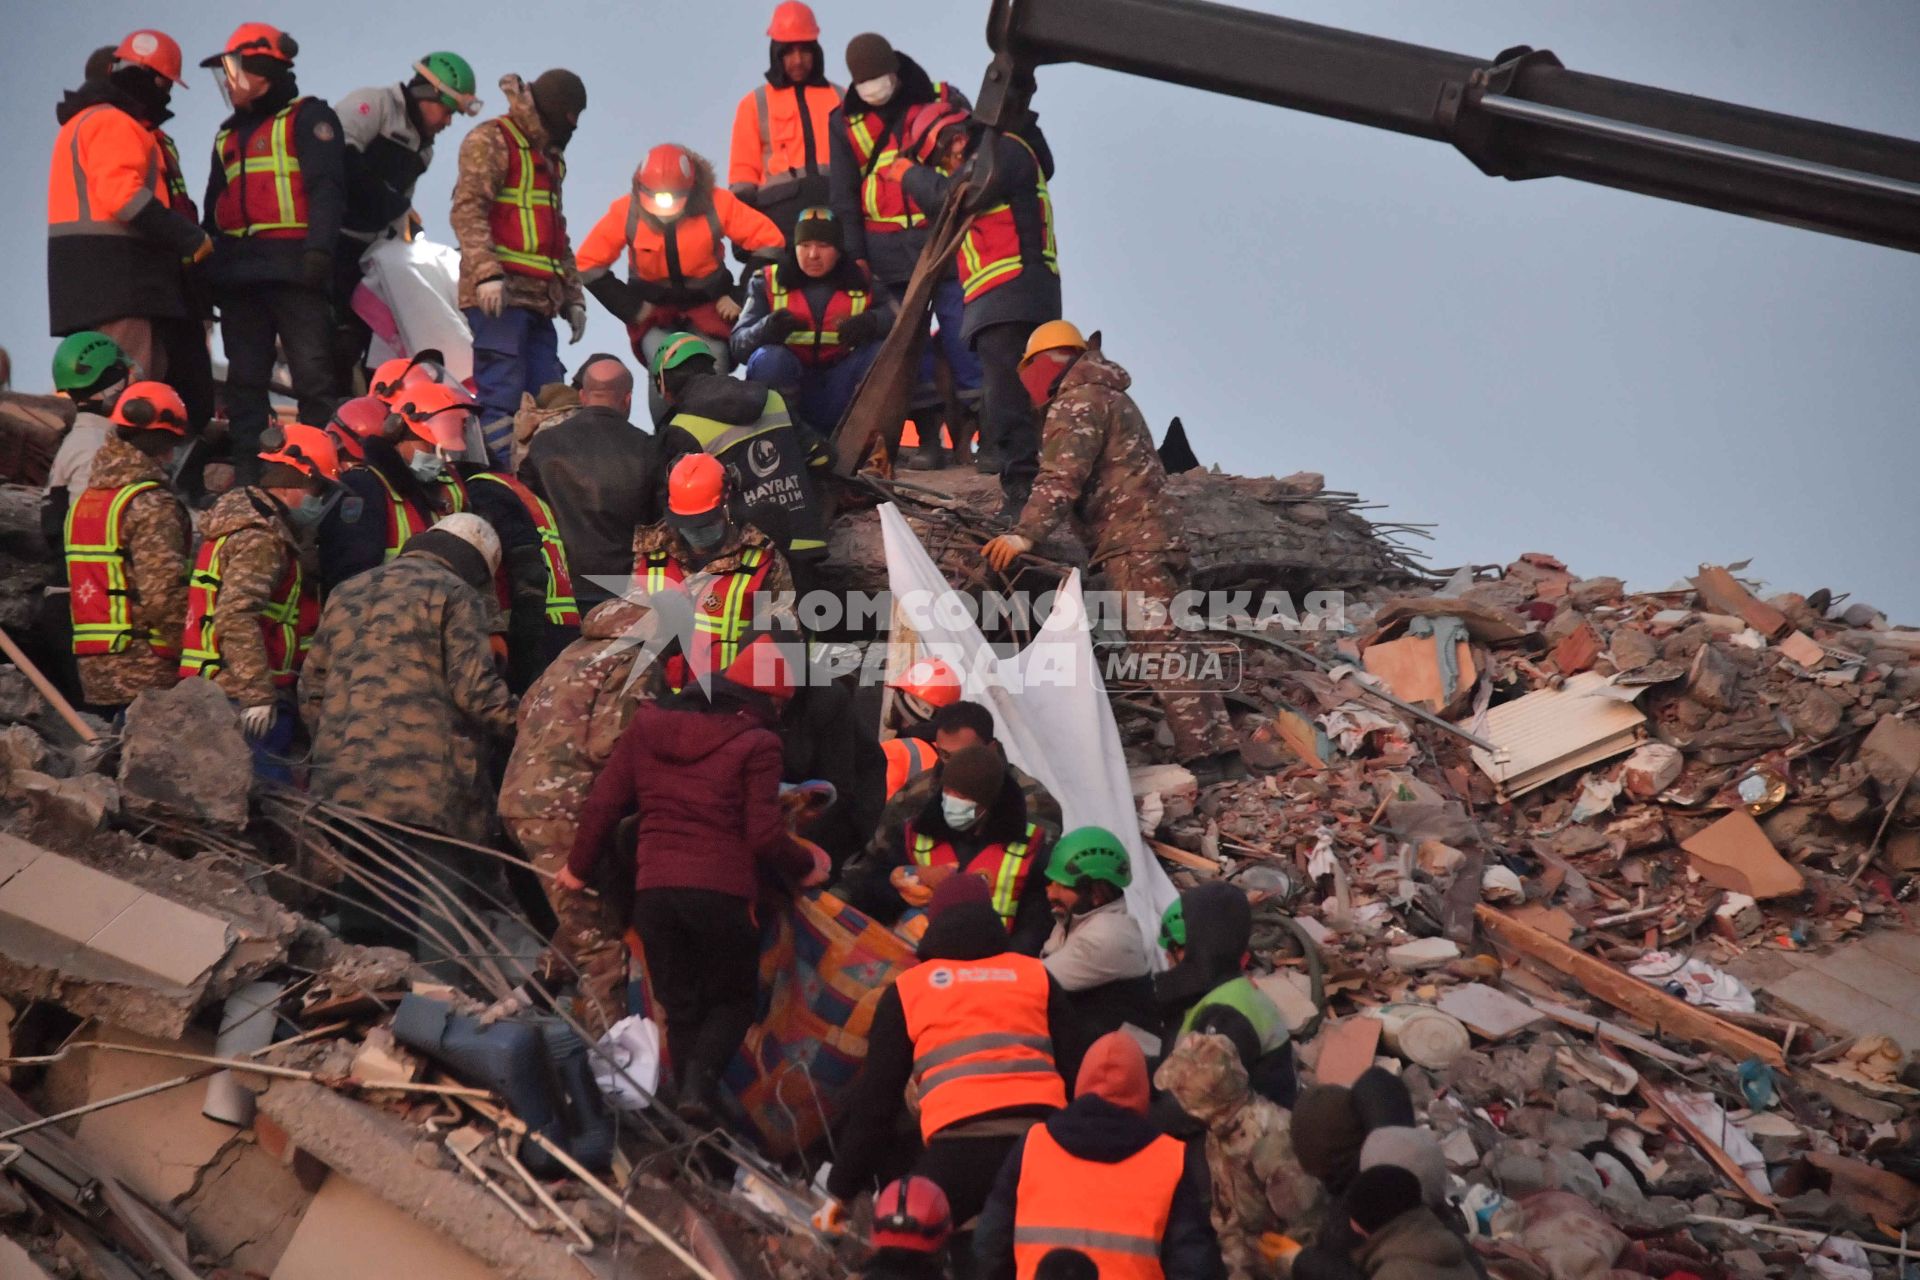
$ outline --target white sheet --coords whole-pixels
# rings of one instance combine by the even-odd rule
[[[966,697],[990,708],[1010,760],[1040,780],[1062,805],[1066,828],[1095,824],[1115,832],[1129,848],[1133,877],[1125,899],[1158,967],[1164,960],[1157,943],[1160,915],[1177,895],[1160,864],[1140,840],[1124,756],[1108,697],[1093,653],[1077,571],[1059,591],[1049,617],[1026,650],[999,659],[967,612],[964,598],[950,587],[896,507],[887,503],[879,508],[891,587],[897,611],[904,611],[924,653],[945,659],[961,673]]]
[[[392,238],[376,242],[363,256],[363,285],[388,307],[398,331],[400,350],[393,350],[377,335],[368,359],[375,368],[383,359],[435,348],[442,351],[447,368],[456,381],[466,382],[472,377],[472,335],[464,317],[456,305],[459,258],[458,250],[418,237],[410,242]]]

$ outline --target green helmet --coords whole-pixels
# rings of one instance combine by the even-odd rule
[[[52,364],[53,381],[57,391],[68,392],[90,390],[101,384],[105,376],[117,369],[124,373],[130,369],[130,362],[116,342],[105,334],[95,331],[79,331],[63,339],[56,349]]]
[[[649,375],[656,380],[665,372],[696,358],[714,359],[713,349],[703,337],[694,333],[681,331],[669,334],[655,352],[649,365]]]
[[[1158,937],[1158,943],[1163,951],[1170,951],[1176,947],[1185,947],[1187,940],[1187,932],[1183,904],[1181,899],[1177,899],[1167,907],[1161,919]]]
[[[1071,887],[1085,880],[1104,882],[1120,889],[1126,888],[1131,880],[1130,858],[1120,839],[1107,829],[1094,826],[1084,826],[1068,832],[1053,846],[1046,870],[1047,878],[1058,884]]]
[[[422,94],[429,100],[436,99],[449,109],[469,115],[477,115],[481,108],[480,100],[474,96],[476,79],[471,65],[460,55],[446,51],[437,51],[429,54],[414,64],[414,71],[432,93]]]

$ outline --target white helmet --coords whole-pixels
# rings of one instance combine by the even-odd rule
[[[460,539],[479,551],[485,561],[489,574],[497,572],[502,558],[502,547],[497,533],[489,523],[478,515],[468,512],[460,512],[446,516],[433,526]]]

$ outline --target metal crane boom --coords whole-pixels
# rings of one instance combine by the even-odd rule
[[[1813,121],[1569,70],[1550,52],[1517,46],[1488,61],[1200,0],[993,0],[987,37],[994,56],[978,99],[977,116],[990,125],[1010,126],[1026,113],[1040,64],[1078,62],[1452,144],[1486,174],[1514,180],[1558,176],[1920,252],[1920,142]]]

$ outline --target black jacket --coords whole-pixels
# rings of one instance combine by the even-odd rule
[[[1160,1259],[1167,1280],[1212,1280],[1217,1271],[1219,1250],[1210,1219],[1210,1184],[1204,1142],[1186,1143],[1185,1161],[1161,1244]],[[1083,1095],[1042,1122],[1049,1136],[1076,1159],[1111,1165],[1134,1156],[1163,1134],[1149,1119],[1093,1095]],[[1009,1156],[980,1215],[972,1244],[984,1280],[1011,1280],[1015,1276],[1014,1229],[1018,1188],[1028,1136]]]
[[[731,427],[749,427],[768,413],[771,390],[756,383],[711,375],[690,380],[660,431],[661,501],[672,464],[687,453],[711,452],[731,473],[734,498],[730,506],[737,524],[753,524],[775,542],[790,561],[807,562],[825,559],[829,517],[816,480],[833,461],[820,438],[788,412],[789,423],[745,434],[735,443],[716,449],[685,419],[696,416]]]
[[[583,612],[617,595],[619,588],[594,583],[593,578],[626,580],[632,571],[634,532],[661,519],[660,493],[665,472],[655,435],[629,422],[611,407],[589,406],[534,435],[519,469],[520,478],[552,507],[567,549],[576,594]]]
[[[876,1006],[868,1037],[867,1056],[856,1083],[828,1185],[829,1193],[845,1201],[876,1187],[869,1185],[887,1153],[911,1075],[914,1052],[897,986],[889,985]],[[990,905],[968,902],[951,908],[929,926],[917,952],[920,960],[978,961],[1007,951],[1007,937]],[[1048,1022],[1055,1063],[1065,1081],[1076,1079],[1087,1041],[1072,1013],[1064,992],[1049,978]],[[1043,1115],[1043,1108],[1017,1107],[985,1115]]]
[[[856,713],[853,694],[842,681],[808,681],[786,705],[777,728],[783,743],[783,782],[796,783],[817,779],[833,783],[837,794],[834,802],[801,833],[828,851],[836,868],[861,849],[878,824],[884,801],[885,759],[872,729]]]
[[[215,253],[209,264],[209,277],[216,289],[256,283],[300,284],[307,279],[302,259],[307,252],[332,256],[342,227],[346,207],[345,146],[338,118],[326,102],[309,96],[294,117],[293,137],[307,203],[307,236],[282,239],[221,235],[216,220],[217,200],[228,184],[217,149],[213,153],[206,195],[201,207],[203,226],[215,241]],[[279,111],[300,94],[293,77],[287,76],[253,104],[232,114],[221,127],[235,131],[243,153],[255,131],[268,125]],[[321,288],[331,288],[331,265]]]
[[[317,531],[319,573],[323,593],[328,593],[348,579],[385,562],[388,545],[389,496],[379,477],[384,474],[403,498],[411,499],[430,523],[434,518],[433,497],[413,476],[390,444],[380,440],[366,441],[367,464],[348,468],[341,476],[342,497],[322,520]]]
[[[578,625],[563,625],[547,618],[548,567],[538,529],[528,508],[507,486],[481,478],[488,469],[462,463],[458,468],[465,480],[470,510],[487,521],[499,536],[502,549],[502,567],[508,590],[508,686],[516,694],[523,693],[545,669],[580,633]]]
[[[830,118],[830,202],[843,228],[845,254],[848,258],[867,261],[877,282],[904,286],[928,236],[925,224],[892,234],[867,236],[860,192],[875,160],[890,145],[898,145],[908,109],[937,100],[937,89],[927,72],[906,54],[897,54],[899,85],[891,101],[879,108],[868,107],[849,87],[841,106]],[[868,116],[881,141],[865,167],[860,163],[849,133],[850,122]],[[970,113],[972,106],[964,94],[949,84],[947,98],[959,110]],[[923,206],[930,217],[937,206]]]

